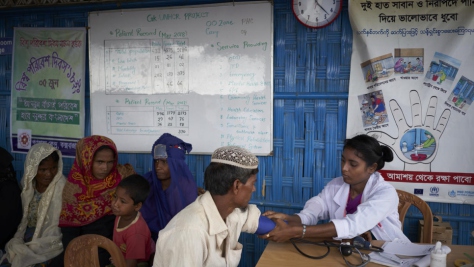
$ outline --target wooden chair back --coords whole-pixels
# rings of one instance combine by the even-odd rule
[[[423,232],[423,240],[420,240],[421,243],[431,244],[433,235],[432,231],[433,227],[433,215],[429,206],[426,202],[417,196],[407,192],[396,189],[399,199],[398,210],[399,214],[399,218],[402,224],[402,230],[403,228],[404,220],[407,212],[410,206],[413,205],[418,208],[421,212],[423,216],[424,223]]]
[[[98,248],[100,247],[107,250],[110,254],[113,261],[115,267],[125,267],[127,266],[124,258],[118,246],[111,240],[103,236],[94,234],[87,234],[75,238],[70,242],[66,249],[65,254],[64,263],[65,261],[65,267],[100,267],[98,253]]]

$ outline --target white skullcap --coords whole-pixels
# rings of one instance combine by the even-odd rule
[[[254,155],[248,150],[237,146],[227,146],[216,149],[211,156],[211,162],[220,163],[231,165],[246,169],[256,169],[259,163],[258,158]]]

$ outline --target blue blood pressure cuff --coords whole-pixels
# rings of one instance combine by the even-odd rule
[[[265,216],[260,216],[259,220],[259,224],[255,234],[260,235],[266,234],[274,229],[276,225],[274,221]]]

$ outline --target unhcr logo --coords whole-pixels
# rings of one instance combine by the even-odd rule
[[[435,187],[431,187],[430,190],[430,194],[429,194],[430,196],[434,196],[438,197],[439,195],[439,187],[433,186]]]

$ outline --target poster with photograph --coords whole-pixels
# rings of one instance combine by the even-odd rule
[[[474,99],[474,2],[468,0],[392,1],[377,2],[354,0],[349,0],[349,12],[353,34],[353,47],[349,93],[347,128],[347,138],[363,133],[373,136],[381,143],[390,147],[394,154],[394,160],[386,165],[381,172],[386,180],[397,188],[417,195],[426,201],[453,203],[465,203],[474,204],[474,143],[469,140],[474,129],[474,108],[470,107]]]

